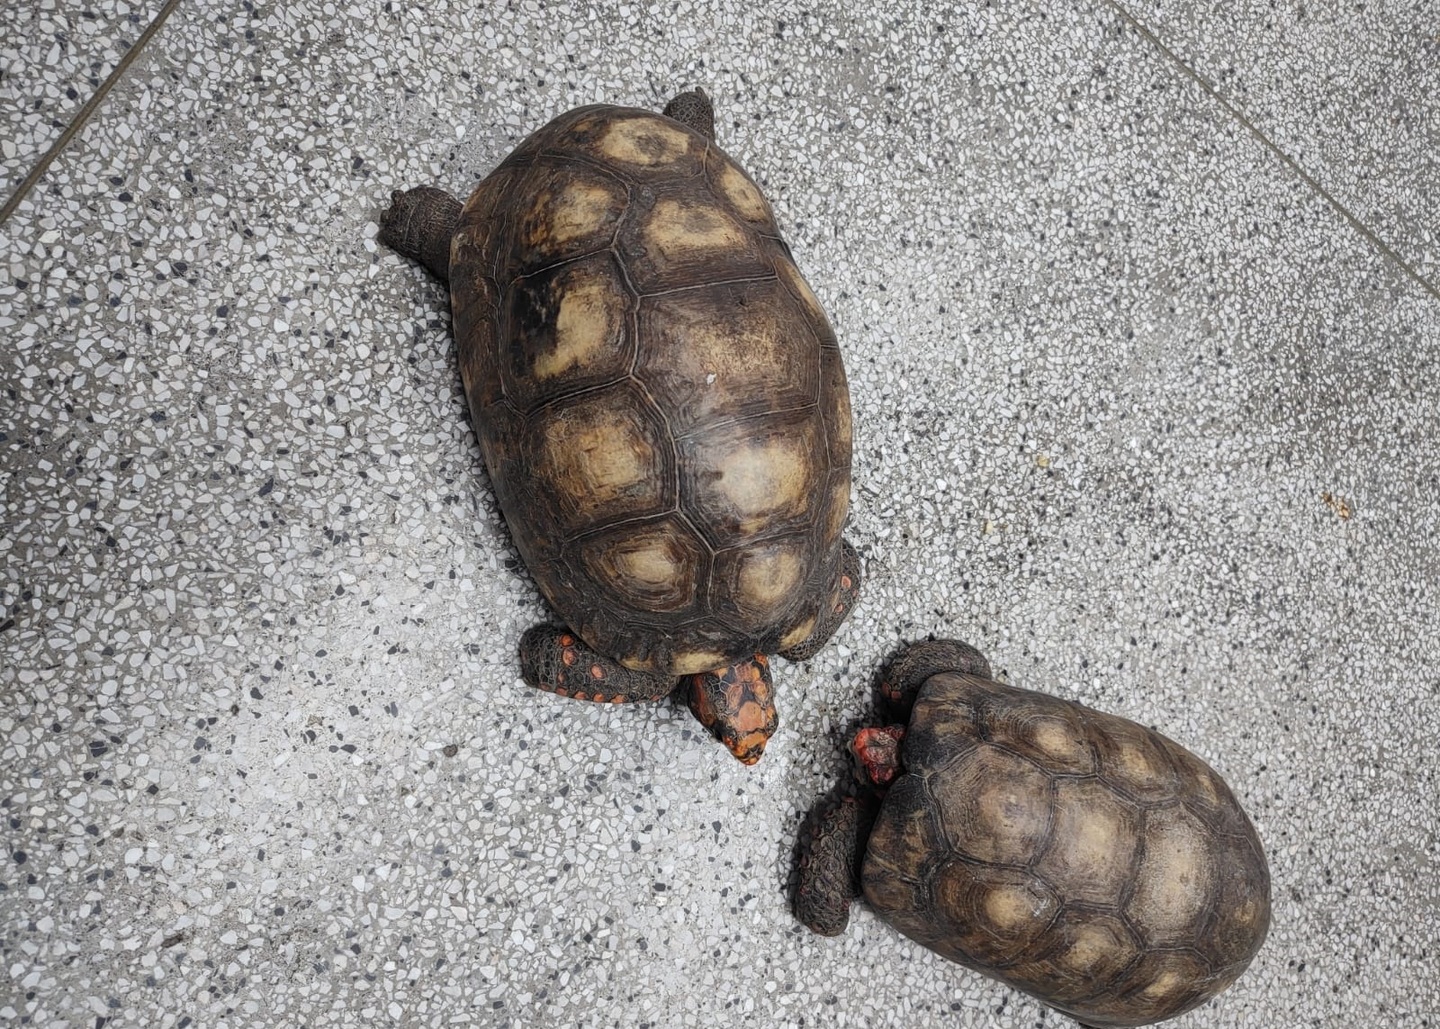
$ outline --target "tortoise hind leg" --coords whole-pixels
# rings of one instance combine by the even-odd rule
[[[456,230],[463,205],[456,198],[435,187],[424,186],[404,191],[392,191],[390,206],[380,214],[377,241],[407,258],[418,261],[448,287],[451,242]]]
[[[842,552],[841,566],[836,585],[832,591],[835,598],[823,612],[810,635],[800,643],[781,651],[780,655],[790,661],[797,662],[808,660],[824,646],[846,618],[857,602],[861,583],[861,565],[859,555],[849,543],[842,541]]]
[[[803,842],[798,871],[798,884],[794,899],[794,912],[798,920],[819,935],[832,936],[840,935],[847,926],[851,901],[860,893],[860,866],[879,805],[877,796],[867,793],[859,797],[846,796],[812,813],[811,824]]]
[[[523,678],[532,687],[577,699],[612,703],[658,701],[669,695],[677,683],[676,677],[635,671],[595,652],[566,628],[552,625],[541,625],[530,628],[523,636],[518,650]]]
[[[702,89],[698,88],[679,94],[672,99],[663,110],[663,114],[691,128],[711,141],[715,139],[714,117],[713,106],[707,94]]]

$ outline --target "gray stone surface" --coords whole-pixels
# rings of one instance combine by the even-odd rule
[[[914,946],[861,908],[839,940],[810,937],[787,910],[791,849],[802,813],[843,774],[843,730],[869,711],[872,674],[901,641],[936,632],[974,641],[1010,679],[1147,722],[1189,746],[1226,774],[1269,846],[1277,905],[1271,939],[1240,983],[1176,1027],[1417,1025],[1440,1010],[1434,941],[1440,933],[1435,741],[1440,734],[1436,582],[1440,569],[1440,304],[1105,4],[972,7],[709,4],[546,5],[185,5],[0,236],[5,516],[0,546],[0,783],[7,857],[0,875],[0,1018],[36,1025],[1025,1026],[1060,1024],[1036,1004]],[[761,764],[746,770],[699,730],[682,704],[606,708],[535,693],[519,684],[513,647],[543,610],[504,533],[463,411],[439,288],[373,243],[373,215],[392,187],[432,180],[461,192],[550,114],[595,99],[655,106],[693,82],[717,97],[723,143],[762,183],[843,340],[858,432],[852,529],[870,577],[862,607],[823,654],[775,670],[783,725]],[[1383,5],[1277,31],[1208,5],[1167,4],[1153,27],[1183,55],[1244,69],[1237,104],[1424,274],[1434,266],[1434,91],[1374,94],[1344,85],[1417,24],[1413,6]],[[76,80],[21,21],[22,39],[6,39],[5,125],[31,125],[25,104]],[[5,164],[8,182],[47,141],[35,125]]]
[[[147,22],[146,12],[126,3],[111,3],[89,6],[45,0],[6,4],[0,29],[0,65],[5,71],[0,80],[0,187],[7,198],[122,57]]]
[[[1225,5],[1224,17],[1188,0],[1140,0],[1130,10],[1234,106],[1303,167],[1327,191],[1433,285],[1440,277],[1440,192],[1435,189],[1436,154],[1440,152],[1440,35],[1432,4],[1391,0],[1375,4],[1275,4],[1265,0],[1243,0]]]

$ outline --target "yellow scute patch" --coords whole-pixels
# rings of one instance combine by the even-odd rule
[[[800,510],[805,502],[810,482],[810,461],[799,439],[779,438],[760,444],[740,447],[720,461],[717,488],[739,514],[742,531],[751,532],[758,530],[773,512]]]
[[[673,258],[699,251],[716,250],[743,246],[744,239],[742,230],[723,210],[712,206],[683,204],[670,198],[656,203],[644,230],[644,238],[647,245],[667,257]]]
[[[615,555],[616,571],[637,586],[652,588],[670,585],[684,569],[676,559],[674,548],[661,539],[653,539],[633,548],[620,550]]]
[[[1083,756],[1085,749],[1083,740],[1077,738],[1075,733],[1064,722],[1048,719],[1041,722],[1032,729],[1031,738],[1034,746],[1046,755],[1062,761],[1073,761]]]
[[[1204,829],[1182,810],[1176,813],[1152,817],[1146,833],[1144,852],[1129,905],[1131,917],[1155,934],[1187,933],[1200,917],[1209,898],[1209,884],[1214,859],[1204,837]]]
[[[580,180],[572,182],[557,194],[544,198],[541,216],[527,227],[526,241],[531,247],[542,248],[570,243],[596,234],[614,215],[612,208],[616,200],[614,194],[604,186],[594,182]]]
[[[1070,867],[1091,878],[1101,878],[1117,860],[1118,844],[1125,827],[1114,811],[1098,806],[1093,810],[1086,811],[1082,818],[1067,810],[1064,818],[1066,858]]]
[[[1075,929],[1071,944],[1059,959],[1067,966],[1078,971],[1087,971],[1103,961],[1116,949],[1113,936],[1102,928],[1082,925]]]
[[[727,662],[724,653],[713,652],[684,652],[675,654],[670,663],[670,673],[678,675],[688,675],[714,671],[724,666]]]
[[[622,302],[603,280],[584,284],[565,292],[556,317],[553,348],[538,355],[534,363],[534,373],[538,378],[552,378],[574,367],[587,365],[604,350],[606,345],[619,330]]]
[[[780,649],[784,650],[798,645],[808,639],[814,631],[817,619],[812,615],[801,622],[784,635],[779,642]]]
[[[588,493],[600,502],[613,500],[646,477],[653,465],[653,447],[624,417],[611,412],[595,411],[590,418],[552,422],[546,441],[545,454],[558,488],[582,496]]]
[[[688,133],[657,118],[647,117],[633,117],[613,122],[597,142],[600,153],[616,161],[648,167],[670,163],[684,155],[689,149],[691,138]]]
[[[740,567],[737,586],[742,604],[751,610],[766,611],[781,604],[789,597],[800,582],[802,569],[799,555],[792,550],[774,550],[756,554],[747,558]]]
[[[1167,997],[1182,985],[1183,980],[1181,975],[1173,970],[1166,970],[1158,975],[1151,983],[1147,984],[1141,992],[1142,996],[1150,1000],[1156,1000]]]
[[[733,164],[726,162],[717,178],[717,183],[721,192],[734,207],[740,215],[750,221],[761,222],[767,221],[770,216],[768,205],[756,186]]]
[[[1037,898],[1032,892],[1017,884],[998,884],[989,888],[984,894],[982,902],[984,915],[987,921],[998,930],[1004,932],[1016,932],[1034,920],[1037,914]]]

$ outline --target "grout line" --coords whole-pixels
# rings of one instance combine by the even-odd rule
[[[38,182],[53,161],[83,127],[104,99],[179,4],[179,0],[168,0],[140,36],[120,60],[107,78],[74,117],[61,135],[37,163],[0,210],[0,228],[4,224]]]
[[[1394,261],[1420,286],[1433,297],[1440,301],[1440,288],[1430,281],[1347,208],[1229,101],[1199,73],[1125,8],[1119,0],[1102,0],[1114,10],[1197,84],[1316,193],[1326,201],[1360,234],[1385,256]]]

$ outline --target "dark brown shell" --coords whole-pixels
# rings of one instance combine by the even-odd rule
[[[865,896],[874,909],[904,933],[945,956],[1029,993],[1092,1026],[1137,1026],[1172,1017],[1217,994],[1241,974],[1261,945],[1269,925],[1269,878],[1266,860],[1253,826],[1225,783],[1207,764],[1174,742],[1128,720],[994,681],[947,672],[927,679],[915,705],[901,754],[906,773],[890,789],[870,837],[862,871]]]
[[[807,636],[836,582],[850,487],[851,432],[847,385],[839,350],[824,313],[796,268],[759,189],[713,142],[677,122],[643,110],[593,105],[561,116],[523,142],[469,197],[452,247],[451,290],[461,371],[488,471],[515,542],[548,601],[591,646],[633,668],[689,675],[795,645]]]

